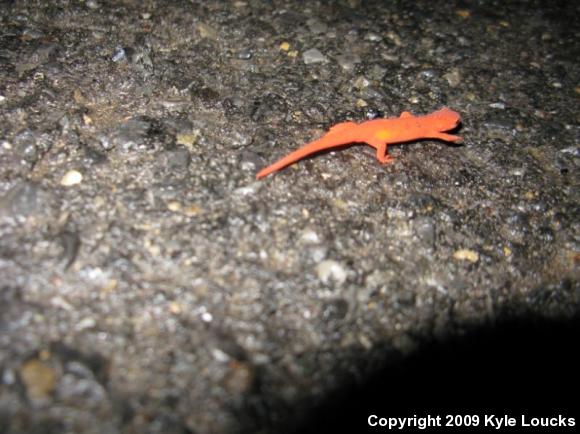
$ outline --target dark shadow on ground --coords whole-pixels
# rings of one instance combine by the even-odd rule
[[[548,432],[574,432],[580,424],[577,397],[580,373],[580,357],[578,353],[580,318],[569,321],[551,321],[534,318],[525,318],[470,332],[461,338],[453,339],[445,343],[429,344],[420,351],[384,368],[362,386],[348,388],[314,411],[293,433],[354,432],[416,432],[418,428],[401,430],[382,427],[370,428],[367,424],[368,416],[374,414],[380,417],[407,417],[433,415],[442,415],[441,424],[445,424],[444,415],[479,415],[481,424],[485,415],[514,416],[519,427],[522,415],[529,417],[557,417],[561,415],[575,418],[576,428],[548,428]],[[438,429],[428,428],[421,432],[470,432],[465,428],[449,428],[444,426]],[[513,431],[539,432],[539,428],[506,428]],[[498,431],[489,426],[486,431]]]

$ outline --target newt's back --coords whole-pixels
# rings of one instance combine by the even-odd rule
[[[366,141],[371,138],[379,139],[389,143],[395,143],[415,140],[425,138],[433,138],[435,133],[451,130],[457,126],[460,121],[460,115],[448,108],[444,108],[429,114],[416,116],[404,111],[400,117],[396,117],[372,120],[363,123],[358,126],[358,132],[361,137],[361,141]]]

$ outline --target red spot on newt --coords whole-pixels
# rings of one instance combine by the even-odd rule
[[[430,114],[421,116],[414,116],[410,113],[405,111],[397,118],[374,119],[359,124],[352,122],[343,122],[334,126],[321,138],[307,144],[273,164],[261,170],[257,175],[257,180],[264,177],[317,152],[353,143],[366,143],[376,149],[376,156],[380,163],[385,164],[394,160],[387,153],[387,145],[391,144],[409,142],[421,139],[437,139],[457,143],[461,141],[461,137],[444,133],[457,127],[461,120],[459,113],[447,108],[443,108]]]

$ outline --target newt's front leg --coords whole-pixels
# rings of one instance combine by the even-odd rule
[[[433,138],[434,138],[450,142],[459,143],[462,141],[462,137],[445,133],[439,132],[435,132],[437,133],[433,133]]]
[[[392,163],[395,159],[389,155],[388,154],[386,148],[386,144],[384,150],[377,150],[377,158],[381,164],[385,164]]]
[[[377,160],[382,164],[385,164],[393,162],[395,160],[390,156],[388,155],[387,150],[387,144],[384,142],[380,142],[376,141],[378,142],[368,143],[372,146],[376,148],[376,156]]]

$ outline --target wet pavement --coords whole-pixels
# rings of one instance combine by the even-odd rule
[[[579,185],[579,6],[573,2],[422,1],[365,2],[353,0],[304,3],[283,1],[89,2],[0,2],[0,432],[87,433],[184,433],[277,432],[294,424],[348,383],[363,382],[378,370],[427,346],[505,321],[532,317],[563,321],[579,315],[578,261],[580,256]],[[380,165],[371,146],[355,145],[309,158],[257,182],[255,173],[340,122],[397,116],[404,110],[423,115],[446,106],[462,114],[461,146],[429,139],[388,148],[394,163]]]

